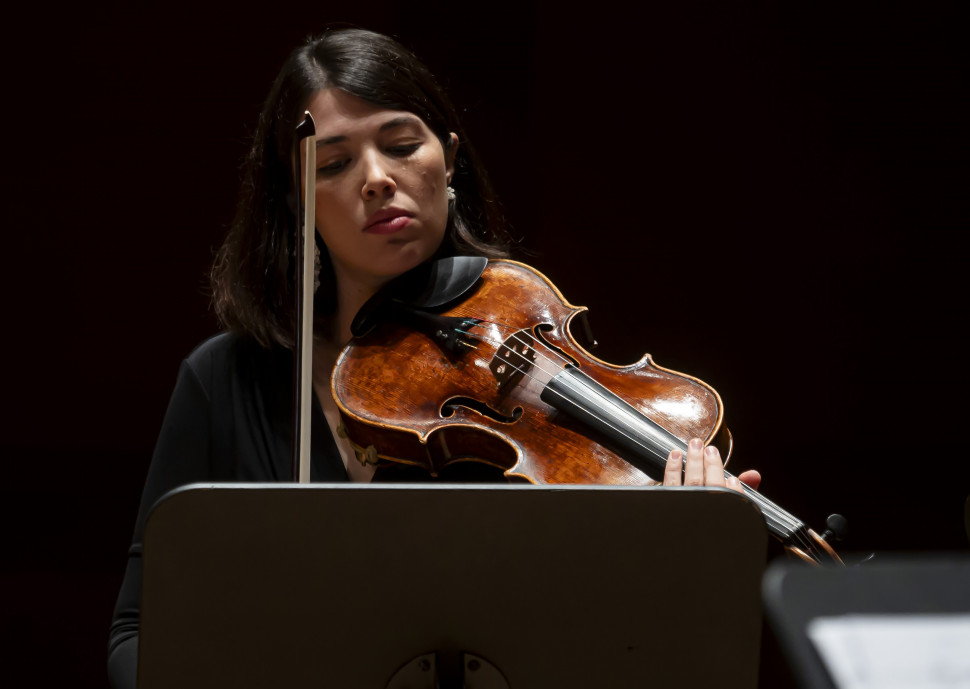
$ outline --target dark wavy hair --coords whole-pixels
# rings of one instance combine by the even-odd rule
[[[507,257],[511,243],[500,207],[486,174],[460,124],[455,108],[426,67],[409,51],[388,36],[357,29],[330,30],[293,51],[278,74],[262,110],[249,154],[245,161],[241,193],[232,225],[211,269],[210,280],[215,313],[226,330],[248,334],[266,348],[276,344],[292,349],[295,321],[294,248],[297,224],[292,199],[297,197],[292,158],[295,145],[295,131],[314,92],[336,87],[378,107],[408,111],[420,117],[447,149],[451,147],[450,131],[459,137],[451,186],[456,190],[457,201],[451,205],[445,238],[436,256],[461,255]],[[321,245],[321,275],[314,305],[318,321],[325,320],[335,307],[336,286],[328,254]]]

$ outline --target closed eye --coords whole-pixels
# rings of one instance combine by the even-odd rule
[[[421,145],[420,143],[415,143],[411,144],[390,146],[386,149],[389,154],[398,157],[406,157],[417,151]]]
[[[336,174],[346,167],[350,159],[341,159],[325,165],[323,165],[317,168],[317,174],[330,175]]]

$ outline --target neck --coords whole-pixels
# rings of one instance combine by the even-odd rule
[[[378,281],[364,281],[353,278],[335,265],[336,305],[328,328],[325,332],[317,333],[314,338],[314,379],[328,381],[334,365],[340,352],[352,338],[351,325],[360,308],[379,290],[383,283]]]
[[[329,332],[325,337],[331,345],[340,349],[352,340],[351,326],[356,315],[361,308],[378,290],[381,285],[363,285],[356,283],[337,282],[337,298]]]

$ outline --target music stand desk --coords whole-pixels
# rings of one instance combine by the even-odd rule
[[[761,512],[743,495],[717,488],[571,487],[443,485],[224,484],[187,486],[169,493],[155,507],[146,525],[139,652],[139,688],[164,687],[324,687],[383,688],[403,664],[430,651],[465,651],[489,660],[515,689],[669,686],[755,689],[761,628],[760,591],[768,537]]]

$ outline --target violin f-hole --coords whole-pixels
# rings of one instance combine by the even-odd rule
[[[456,407],[464,407],[480,414],[497,422],[505,424],[513,424],[521,418],[523,411],[522,407],[515,407],[512,411],[512,415],[505,415],[483,402],[467,397],[454,397],[447,400],[442,406],[441,411],[441,415],[446,418],[451,416],[455,413]]]

